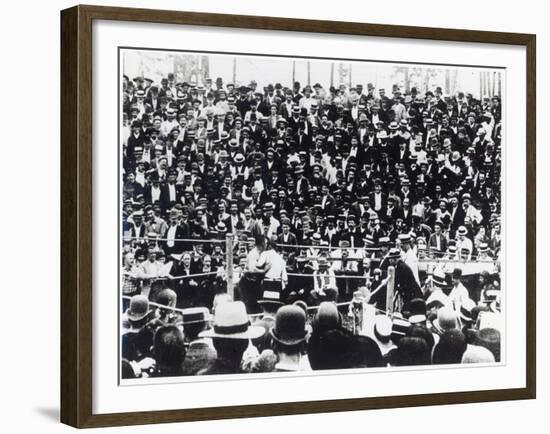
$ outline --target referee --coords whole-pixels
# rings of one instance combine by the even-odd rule
[[[282,257],[275,249],[277,240],[276,237],[270,237],[266,242],[265,250],[261,253],[255,268],[264,273],[263,284],[263,292],[268,291],[276,292],[282,295],[283,290],[286,286],[288,279],[286,271],[286,262]]]

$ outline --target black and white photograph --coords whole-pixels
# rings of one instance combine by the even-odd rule
[[[112,155],[119,163],[118,207],[119,237],[119,368],[121,384],[163,378],[241,374],[337,374],[337,370],[460,368],[504,363],[506,288],[501,285],[502,215],[501,193],[506,70],[482,65],[415,64],[399,61],[309,58],[119,47],[119,136]]]

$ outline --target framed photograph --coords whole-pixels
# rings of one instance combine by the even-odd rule
[[[535,282],[535,35],[463,30],[89,6],[77,6],[61,12],[61,200],[62,291],[61,304],[61,422],[77,427],[89,427],[326,412],[535,398]]]

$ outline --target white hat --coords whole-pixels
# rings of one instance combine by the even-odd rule
[[[237,301],[235,302],[228,302],[220,304],[216,309],[214,319],[213,328],[200,333],[199,336],[204,337],[236,339],[255,339],[263,335],[265,331],[264,327],[252,326],[251,327],[244,303]]]
[[[391,319],[386,315],[376,315],[375,320],[374,328],[377,334],[381,336],[386,338],[391,336],[392,330],[392,326],[393,324]]]
[[[468,344],[467,348],[462,357],[461,361],[463,364],[480,363],[495,363],[495,358],[492,352],[488,349],[484,347],[476,345],[472,345]]]

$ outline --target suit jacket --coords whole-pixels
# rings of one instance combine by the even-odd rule
[[[430,236],[428,243],[428,246],[430,250],[434,250],[434,251],[443,253],[447,251],[448,243],[446,236],[442,233],[438,235],[434,233]],[[439,243],[440,247],[438,250],[437,247],[438,239],[439,237]]]
[[[387,195],[383,192],[379,193],[381,194],[381,206],[380,210],[376,210],[375,207],[375,192],[371,192],[369,195],[369,199],[371,202],[373,209],[378,212],[379,211],[384,209],[387,205]]]
[[[168,246],[168,241],[164,240],[162,243],[163,248],[167,256],[171,254],[179,254],[183,252],[192,250],[192,246],[190,242],[182,241],[175,241],[173,246]],[[189,225],[186,223],[177,225],[175,237],[177,239],[190,239],[190,234]],[[163,238],[168,238],[168,232],[170,229],[170,225],[164,233]]]
[[[297,238],[295,234],[291,232],[289,232],[288,237],[286,241],[284,239],[284,235],[281,233],[277,238],[277,242],[280,244],[284,244],[297,245]]]
[[[165,211],[167,210],[177,203],[179,203],[181,198],[182,194],[180,186],[174,184],[175,194],[175,200],[170,200],[170,196],[168,184],[161,184],[161,189],[160,202],[161,208]]]
[[[395,268],[395,289],[402,297],[405,305],[413,299],[416,298],[422,298],[422,292],[418,284],[410,267],[405,263],[403,261],[399,260]]]
[[[226,227],[228,232],[233,232],[237,229],[233,227],[231,215],[223,221]],[[242,220],[241,215],[238,215],[238,222],[244,223],[243,222],[243,218]]]

